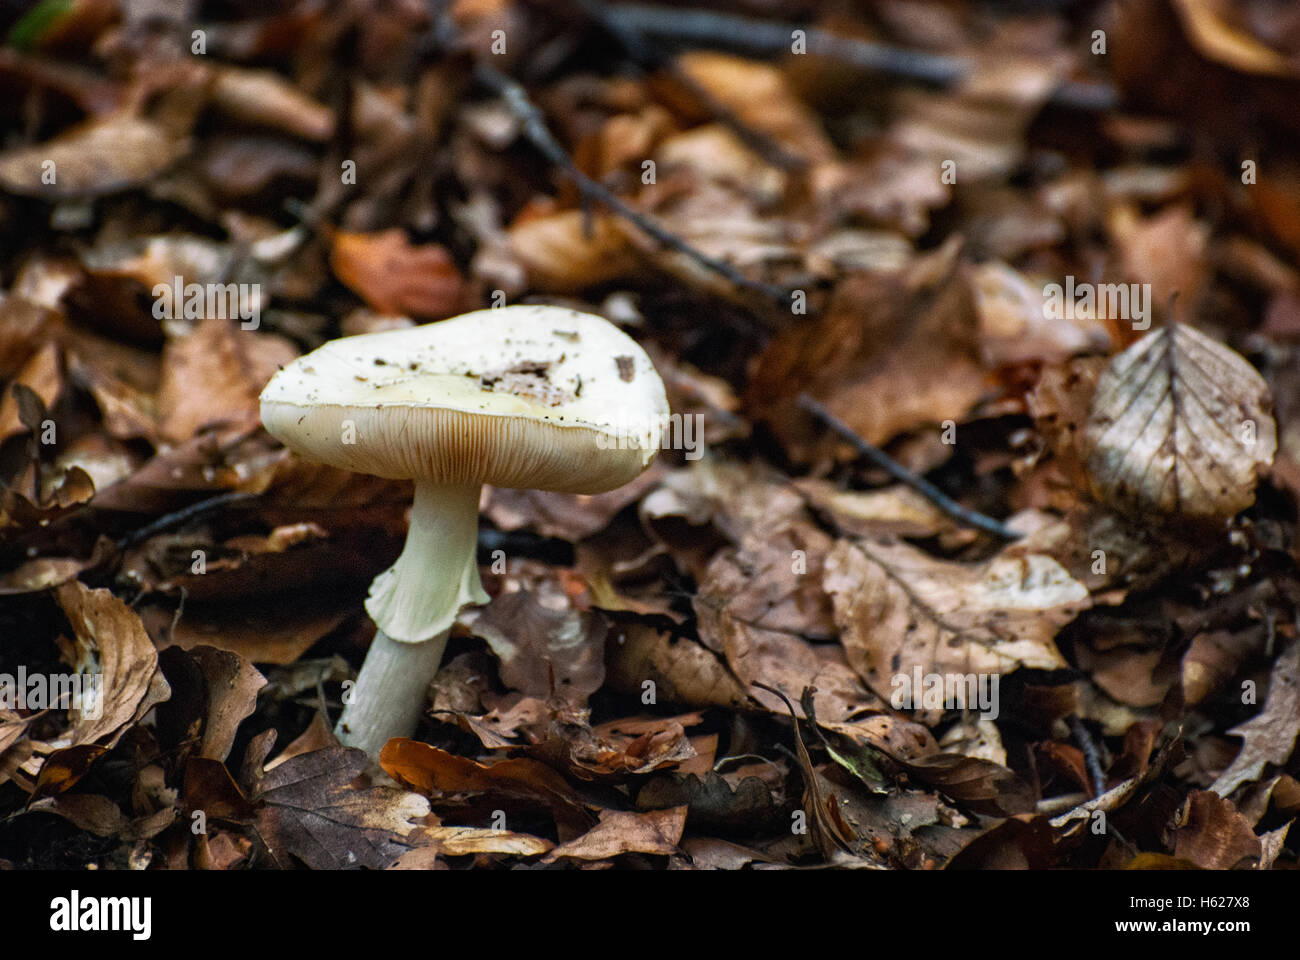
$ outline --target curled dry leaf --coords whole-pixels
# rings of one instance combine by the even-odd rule
[[[1284,764],[1291,755],[1300,731],[1300,642],[1292,642],[1289,648],[1276,660],[1270,677],[1268,694],[1263,710],[1256,716],[1228,732],[1242,737],[1244,742],[1240,752],[1230,765],[1210,787],[1211,791],[1226,796],[1243,783],[1259,779],[1267,763]]]
[[[527,758],[508,759],[487,766],[449,753],[422,742],[394,737],[380,753],[380,766],[394,779],[424,794],[441,798],[454,794],[486,794],[492,802],[535,811],[539,806],[549,811],[560,830],[570,836],[580,834],[590,826],[591,819],[582,801],[562,776],[549,766]]]
[[[266,680],[251,663],[236,654],[206,646],[198,646],[189,652],[197,662],[206,680],[208,701],[208,714],[204,726],[199,756],[225,761],[230,752],[240,723],[255,711],[258,692],[266,684]]]
[[[76,725],[70,738],[73,745],[95,743],[113,747],[129,725],[141,718],[152,706],[170,697],[170,688],[158,668],[158,655],[138,616],[107,589],[91,590],[75,580],[58,588],[56,596],[74,631],[78,665],[102,674],[103,709],[89,712],[79,718],[74,714]]]
[[[617,631],[607,646],[607,682],[613,689],[634,694],[641,694],[643,682],[653,681],[660,697],[667,702],[699,706],[741,707],[749,701],[742,686],[717,655],[697,642],[685,637],[674,638],[671,634],[636,621]]]
[[[1216,517],[1231,516],[1253,503],[1258,468],[1271,464],[1277,441],[1268,388],[1259,373],[1238,354],[1185,324],[1174,324],[1151,333],[1115,358],[1099,378],[1084,436],[1089,476],[1097,499],[1125,513]]]
[[[13,388],[20,385],[35,394],[46,408],[53,406],[62,390],[63,380],[60,370],[59,347],[52,341],[36,352],[23,366],[13,381],[5,385],[4,395],[0,400],[0,442],[30,429],[39,430],[43,417],[36,417],[33,423],[25,423],[33,418],[23,416],[20,405],[24,402],[20,393]]]
[[[600,812],[600,822],[585,834],[552,850],[543,860],[549,863],[561,858],[573,858],[585,860],[601,860],[627,853],[639,853],[669,855],[676,853],[685,825],[687,809],[684,805],[672,808],[641,813],[610,810]]]
[[[1170,833],[1174,857],[1192,862],[1205,869],[1230,870],[1242,865],[1254,866],[1262,854],[1261,840],[1254,834],[1249,822],[1230,801],[1211,791],[1195,791],[1187,796]]]
[[[876,694],[887,700],[899,689],[892,682],[899,675],[910,677],[918,667],[921,674],[1006,674],[1022,666],[1048,670],[1067,666],[1053,642],[1057,631],[1090,605],[1088,590],[1050,557],[1039,554],[1017,555],[1010,550],[982,564],[969,565],[939,560],[901,542],[840,540],[827,557],[824,583],[834,602],[835,616],[850,663]]]
[[[437,853],[446,856],[458,856],[488,854],[526,857],[540,855],[552,849],[552,843],[544,839],[521,833],[492,828],[479,828],[464,826],[439,826],[425,828],[421,838],[430,841]],[[404,869],[403,864],[395,864],[394,869]]]
[[[285,131],[312,141],[326,141],[334,132],[334,117],[330,109],[314,100],[279,75],[269,70],[253,70],[223,66],[216,74],[212,88],[212,103],[220,110],[235,119],[246,123],[262,125]]]

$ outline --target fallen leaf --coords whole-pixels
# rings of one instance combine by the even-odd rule
[[[369,762],[363,751],[342,747],[333,747],[291,758],[262,776],[258,796],[257,829],[270,855],[281,868],[293,867],[292,854],[312,869],[385,868],[408,849],[419,826],[415,824],[430,812],[427,800],[415,793],[382,786],[357,786],[354,782]]]
[[[199,751],[200,756],[221,761],[226,760],[235,739],[240,723],[254,712],[259,691],[265,686],[266,680],[247,660],[235,654],[205,646],[192,647],[189,652],[199,665],[207,684],[208,710]]]
[[[1196,790],[1188,795],[1178,816],[1176,825],[1171,831],[1172,856],[1194,863],[1203,869],[1228,870],[1236,868],[1245,862],[1254,868],[1262,852],[1260,840],[1253,832],[1249,823],[1230,801],[1211,791]]]
[[[14,193],[54,200],[108,195],[146,184],[189,150],[188,143],[162,124],[126,113],[117,113],[87,121],[44,144],[13,148],[0,154],[0,186]]]
[[[543,862],[551,863],[562,858],[589,860],[602,860],[629,853],[668,855],[676,854],[686,822],[687,807],[681,806],[664,810],[636,813],[612,810],[601,810],[598,824],[585,834],[557,847],[543,858]]]
[[[477,634],[485,639],[500,662],[501,678],[508,686],[529,696],[545,697],[564,689],[583,699],[600,688],[604,680],[604,641],[607,628],[599,614],[543,606],[532,592],[521,590],[499,595],[484,607],[462,619]]]
[[[794,457],[809,460],[817,448],[809,446],[808,416],[795,401],[801,391],[819,401],[869,443],[881,446],[900,433],[948,420],[962,420],[986,391],[985,376],[977,355],[977,319],[972,291],[959,266],[960,243],[954,241],[894,274],[852,273],[839,284],[821,319],[797,325],[773,341],[759,357],[747,397],[755,416],[768,422]]]
[[[934,559],[914,547],[888,541],[844,541],[838,543],[826,559],[825,585],[834,602],[836,619],[850,664],[878,696],[887,701],[900,689],[895,678],[910,679],[916,669],[923,675],[1001,675],[1023,667],[1050,670],[1066,666],[1054,643],[1055,633],[1091,604],[1088,591],[1053,559],[1041,554],[1014,555],[1005,552],[982,564],[962,564]]]
[[[1173,324],[1151,333],[1112,360],[1099,379],[1084,437],[1089,453],[1087,467],[1097,498],[1121,511],[1134,514],[1178,514],[1196,517],[1231,516],[1253,503],[1258,470],[1271,464],[1277,440],[1268,389],[1262,377],[1238,354],[1185,324]]]
[[[92,673],[102,673],[102,709],[80,713],[72,711],[71,744],[97,744],[112,748],[131,724],[139,720],[152,706],[169,698],[170,688],[158,668],[157,653],[138,616],[107,589],[91,590],[75,580],[57,588],[56,596],[74,631],[78,660]]]
[[[375,309],[383,313],[402,314],[428,319],[440,319],[456,314],[464,299],[463,282],[450,256],[443,247],[433,244],[411,245],[401,229],[391,229],[371,234],[340,232],[334,236],[330,259],[332,269],[339,279]]]
[[[533,810],[539,805],[548,810],[559,826],[580,834],[591,822],[584,805],[562,776],[546,765],[527,758],[508,759],[488,766],[451,754],[427,744],[402,738],[393,738],[380,753],[380,766],[395,779],[426,795],[445,795],[463,793],[485,793],[495,801],[509,800]]]
[[[1231,764],[1208,789],[1225,797],[1242,784],[1260,778],[1267,764],[1284,765],[1294,750],[1297,737],[1300,733],[1300,642],[1292,642],[1275,661],[1270,677],[1267,699],[1262,710],[1254,717],[1227,732],[1243,737],[1243,745]]]

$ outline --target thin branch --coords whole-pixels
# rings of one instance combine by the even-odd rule
[[[787,290],[751,279],[737,269],[698,250],[650,218],[632,208],[610,190],[578,169],[570,156],[550,131],[541,112],[531,101],[522,86],[498,70],[481,62],[475,66],[475,76],[478,81],[502,97],[506,104],[521,122],[523,134],[546,159],[573,182],[585,199],[600,202],[662,245],[686,256],[703,267],[723,277],[739,288],[755,292],[782,304],[788,304],[789,296]]]
[[[858,452],[892,477],[915,490],[958,523],[987,532],[1006,540],[1018,540],[1022,535],[994,519],[963,506],[949,497],[927,480],[895,461],[878,448],[866,441],[822,404],[805,394],[799,394],[800,405],[853,445]]]
[[[773,138],[747,124],[681,67],[679,62],[656,48],[641,34],[635,25],[619,17],[601,0],[579,0],[579,4],[587,16],[618,41],[627,53],[642,69],[663,70],[698,103],[709,115],[732,131],[748,146],[770,164],[786,170],[799,170],[807,167],[807,160],[789,150]]]
[[[630,30],[655,36],[767,53],[790,50],[794,30],[803,30],[807,53],[832,59],[863,70],[945,87],[955,84],[969,75],[975,65],[967,58],[911,50],[841,36],[816,28],[706,10],[694,10],[637,4],[621,4],[608,8],[609,18]],[[1048,102],[1083,110],[1102,111],[1113,108],[1119,99],[1115,89],[1108,84],[1067,81],[1057,87]]]
[[[1071,714],[1066,719],[1067,725],[1083,754],[1087,771],[1093,785],[1093,796],[1096,797],[1105,792],[1105,778],[1101,766],[1097,746],[1077,715]]]
[[[117,544],[118,548],[124,550],[143,542],[151,537],[174,527],[181,526],[232,503],[251,499],[256,495],[239,491],[230,491],[196,502],[178,510],[159,517],[148,524],[125,535]]]

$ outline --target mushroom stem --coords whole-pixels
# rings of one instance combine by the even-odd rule
[[[379,628],[335,731],[342,743],[363,749],[375,759],[389,738],[411,736],[416,729],[429,685],[437,672],[452,623],[464,605],[486,603],[489,598],[482,588],[476,560],[478,504],[481,484],[447,485],[417,481],[406,543],[399,559],[373,581],[365,607]]]
[[[351,702],[346,705],[335,729],[336,736],[344,745],[364,750],[371,757],[377,759],[384,745],[393,737],[408,737],[415,731],[426,700],[429,685],[438,670],[448,637],[448,630],[421,643],[398,642],[378,629],[352,692]]]
[[[393,640],[417,644],[447,630],[464,605],[486,603],[489,599],[482,589],[476,560],[478,504],[482,484],[447,485],[417,480],[406,545],[397,561],[373,581],[365,606],[374,621]]]

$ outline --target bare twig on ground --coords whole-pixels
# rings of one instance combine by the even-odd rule
[[[805,394],[799,394],[799,404],[854,446],[857,451],[896,480],[911,487],[960,524],[981,530],[1007,540],[1018,540],[1022,535],[998,521],[983,514],[965,507],[953,500],[928,481],[891,458],[878,448],[866,441],[822,404]]]
[[[662,245],[684,255],[705,268],[723,277],[739,288],[760,294],[773,301],[785,305],[790,301],[787,290],[751,279],[735,268],[698,250],[650,218],[633,209],[613,192],[578,169],[571,157],[550,131],[540,110],[534,105],[521,85],[500,71],[481,62],[475,66],[475,78],[501,97],[520,121],[523,134],[546,159],[574,183],[586,201],[595,201],[606,206]]]
[[[230,504],[252,499],[256,494],[239,491],[230,491],[196,502],[178,510],[159,517],[147,524],[128,533],[117,542],[118,548],[124,550],[143,542],[153,536],[172,528],[181,526]]]
[[[1083,754],[1087,771],[1092,784],[1093,796],[1099,796],[1105,792],[1105,780],[1096,745],[1080,719],[1076,715],[1072,714],[1066,718],[1068,726]]]
[[[717,100],[713,94],[681,68],[677,61],[650,44],[634,24],[625,21],[612,12],[607,4],[598,0],[580,0],[580,5],[589,17],[618,41],[631,58],[643,69],[662,70],[691,95],[704,110],[734,133],[768,163],[786,170],[798,170],[807,166],[806,159],[792,152],[768,135],[755,129],[740,119],[733,111]]]
[[[607,8],[609,20],[638,33],[698,43],[769,53],[790,50],[794,30],[803,30],[807,53],[832,59],[865,70],[939,86],[949,86],[965,78],[975,65],[966,58],[911,50],[845,37],[816,28],[706,10],[679,9],[637,4],[621,4]],[[1056,105],[1091,111],[1102,111],[1114,108],[1119,98],[1114,88],[1107,84],[1067,81],[1059,85],[1048,101]]]

